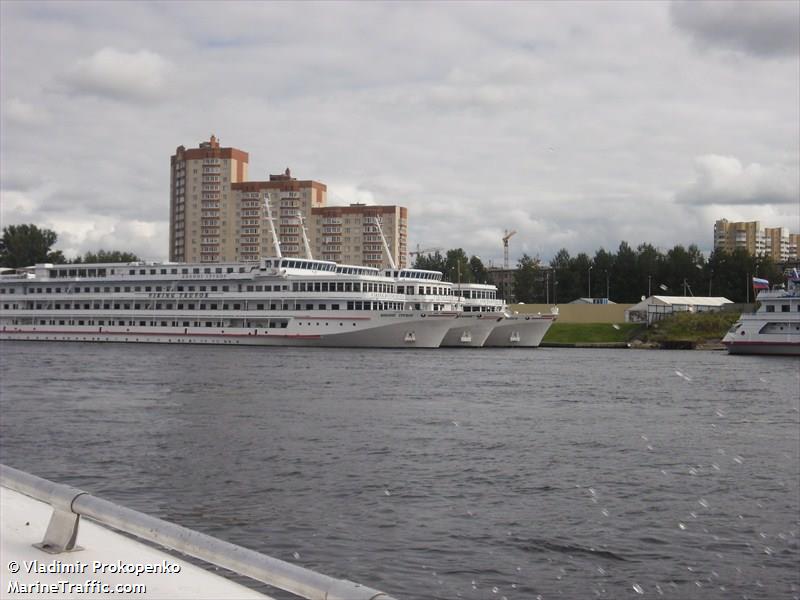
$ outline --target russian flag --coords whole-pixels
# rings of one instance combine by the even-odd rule
[[[769,283],[767,280],[754,277],[752,279],[753,285],[754,290],[769,290]]]

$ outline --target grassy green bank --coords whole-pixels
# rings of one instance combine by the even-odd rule
[[[554,323],[544,338],[542,344],[566,345],[585,344],[621,344],[638,342],[655,346],[680,342],[691,344],[702,344],[719,342],[724,335],[739,318],[739,312],[717,312],[713,313],[677,313],[649,327],[639,324],[621,323],[617,324],[599,323]]]

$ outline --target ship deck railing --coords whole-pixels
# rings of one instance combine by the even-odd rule
[[[51,506],[53,510],[43,541],[33,545],[48,554],[59,554],[78,550],[78,528],[81,516],[86,517],[100,525],[129,534],[151,543],[189,556],[309,600],[394,600],[389,594],[343,579],[337,579],[202,533],[131,509],[92,495],[87,492],[71,486],[50,481],[0,463],[0,486],[17,492]]]

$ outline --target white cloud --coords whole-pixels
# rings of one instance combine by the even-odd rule
[[[46,111],[22,100],[13,97],[2,103],[2,111],[3,115],[9,122],[24,125],[38,125],[46,122],[49,116]]]
[[[157,53],[147,50],[128,53],[108,46],[99,50],[88,58],[78,60],[71,72],[67,75],[67,79],[76,93],[104,96],[120,100],[141,101],[149,101],[161,98],[166,94],[170,69],[170,64]]]
[[[38,207],[37,201],[25,193],[15,190],[0,190],[0,221],[4,224],[15,223],[24,221],[34,215]]]
[[[75,251],[97,250],[100,244],[154,258],[167,258],[169,210],[169,157],[178,145],[193,147],[215,132],[223,144],[250,152],[250,179],[263,179],[290,166],[295,176],[328,184],[329,203],[400,204],[409,208],[409,246],[461,247],[497,264],[502,261],[502,230],[519,229],[511,244],[512,262],[524,251],[549,259],[561,246],[573,253],[647,241],[661,247],[693,243],[709,250],[714,220],[730,213],[762,215],[765,225],[798,228],[797,205],[786,201],[786,179],[797,181],[800,161],[800,77],[797,59],[785,52],[775,61],[745,50],[714,57],[698,54],[664,3],[446,3],[415,5],[396,3],[226,3],[126,3],[0,3],[0,103],[0,182],[34,202],[19,218],[56,229]],[[730,197],[782,203],[721,205],[679,202],[691,191],[699,201],[712,201],[721,190]],[[716,166],[693,166],[694,157],[738,157],[741,174]],[[21,125],[37,113],[49,115],[48,127]],[[731,37],[738,29],[734,21],[721,19],[716,27]],[[150,223],[154,229],[124,228],[124,222]],[[5,108],[17,98],[15,126]],[[783,184],[768,184],[755,165]]]
[[[745,166],[737,158],[730,156],[706,155],[696,158],[696,179],[691,185],[677,194],[678,201],[684,204],[749,205],[786,204],[800,205],[800,190],[796,174],[781,166],[765,166],[755,163]]]

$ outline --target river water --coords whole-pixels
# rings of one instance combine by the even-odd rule
[[[798,598],[800,594],[798,523],[800,516],[800,361],[790,358],[729,356],[722,352],[571,349],[393,351],[8,342],[0,345],[0,456],[6,464],[84,489],[128,506],[310,568],[377,588],[403,599],[696,598]]]

